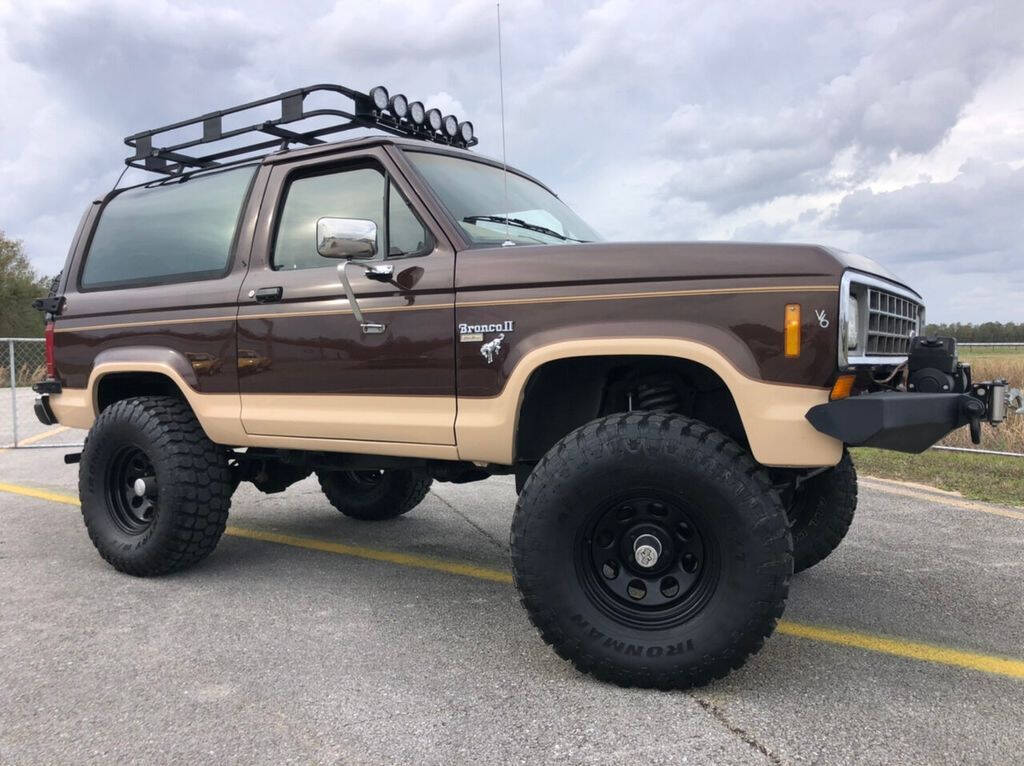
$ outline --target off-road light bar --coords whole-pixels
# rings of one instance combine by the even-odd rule
[[[376,86],[369,91],[369,96],[374,107],[377,111],[382,111],[388,107],[389,103],[389,95],[387,89],[383,86]]]
[[[439,132],[442,127],[442,116],[440,110],[433,108],[426,111],[426,119],[427,125],[433,132]]]
[[[417,126],[423,125],[425,121],[425,108],[422,102],[416,101],[410,103],[408,107],[410,120]]]
[[[444,119],[438,109],[425,110],[421,101],[409,102],[402,93],[391,97],[384,86],[376,86],[366,93],[335,84],[318,84],[235,106],[128,136],[124,142],[135,151],[124,161],[130,166],[171,176],[192,170],[215,168],[252,160],[294,144],[315,145],[325,143],[323,137],[357,128],[374,128],[392,134],[466,148],[478,144],[470,122],[460,122],[453,116]],[[244,127],[224,130],[223,117],[279,102],[281,109],[280,118],[261,121]],[[305,109],[304,98],[311,93],[325,93],[350,99],[353,105],[351,109],[333,108]],[[201,124],[202,136],[163,146],[158,145],[163,134]],[[220,147],[202,153],[195,148],[246,135],[262,133],[263,138],[242,146]],[[290,129],[283,126],[310,118],[339,118],[327,126],[308,129]],[[449,121],[455,126],[449,131]]]
[[[403,94],[398,94],[392,96],[389,102],[389,111],[398,119],[404,119],[408,113],[408,100]]]

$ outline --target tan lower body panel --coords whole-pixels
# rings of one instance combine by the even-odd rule
[[[513,462],[519,412],[526,384],[531,373],[547,362],[571,357],[621,355],[647,355],[683,358],[703,364],[717,373],[729,388],[736,403],[755,459],[764,465],[802,467],[836,465],[842,456],[843,443],[819,432],[804,418],[808,408],[828,401],[829,391],[824,389],[773,384],[746,377],[713,348],[691,341],[668,338],[604,338],[561,342],[528,353],[514,369],[502,393],[494,398],[459,398],[456,431],[459,457],[464,460],[509,464]]]
[[[456,401],[454,397],[349,395],[313,395],[241,394],[242,424],[249,435],[283,436],[397,442],[455,446],[454,426],[456,414]]]
[[[714,349],[692,341],[667,338],[608,338],[561,342],[532,351],[517,365],[500,396],[484,398],[373,396],[199,394],[171,368],[157,364],[108,363],[95,367],[87,389],[66,389],[49,400],[60,424],[83,429],[91,427],[96,414],[95,383],[106,373],[125,371],[150,371],[163,373],[178,385],[211,441],[230,446],[314,450],[513,464],[520,405],[529,375],[546,362],[571,357],[627,354],[677,357],[704,364],[719,375],[733,394],[755,459],[763,465],[803,467],[836,465],[842,455],[843,443],[816,431],[804,417],[809,408],[828,401],[829,390],[767,383],[744,376]],[[245,422],[249,428],[275,432],[249,433],[242,426],[243,405],[257,416]]]

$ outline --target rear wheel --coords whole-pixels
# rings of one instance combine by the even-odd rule
[[[318,471],[317,475],[322,489],[330,503],[339,511],[347,516],[361,520],[384,520],[397,517],[413,509],[424,499],[432,483],[431,477],[421,470]]]
[[[618,684],[683,689],[722,677],[759,649],[782,613],[792,570],[791,545],[787,517],[765,473],[737,443],[706,425],[675,414],[615,415],[592,422],[565,437],[541,461],[526,482],[514,516],[511,539],[515,580],[530,618],[556,652],[581,670]]]
[[[187,404],[173,397],[153,396],[120,400],[103,411],[93,425],[82,454],[79,481],[82,514],[89,536],[102,557],[118,570],[137,576],[159,575],[191,566],[212,552],[224,531],[233,487],[226,451],[209,441]]]
[[[848,451],[844,450],[843,457],[837,465],[804,481],[794,491],[788,510],[794,549],[794,571],[799,572],[817,564],[833,552],[844,538],[852,522],[857,503],[857,481],[856,470]]]

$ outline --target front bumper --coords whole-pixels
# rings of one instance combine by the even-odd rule
[[[981,400],[966,394],[936,393],[882,392],[861,395],[817,405],[807,412],[806,419],[819,431],[842,441],[849,446],[865,446],[911,453],[922,453],[950,432],[985,415],[986,406]]]

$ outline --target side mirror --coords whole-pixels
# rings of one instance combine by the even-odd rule
[[[317,220],[316,233],[317,252],[322,256],[330,258],[353,259],[371,259],[377,254],[377,228],[375,223],[371,220],[323,217]]]

